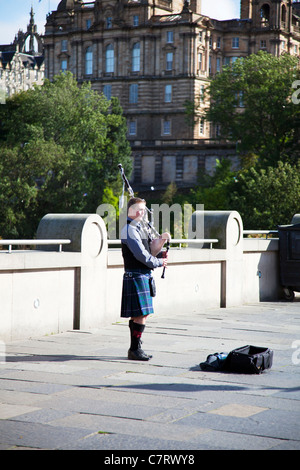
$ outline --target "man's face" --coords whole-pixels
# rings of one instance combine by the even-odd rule
[[[138,221],[142,220],[143,217],[146,209],[145,208],[145,203],[139,202],[141,203],[137,203],[130,207],[128,216]]]

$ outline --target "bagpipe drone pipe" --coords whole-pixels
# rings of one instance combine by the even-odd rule
[[[146,232],[148,237],[151,253],[155,257],[160,251],[166,242],[166,257],[170,246],[170,235],[167,233],[160,235],[158,231],[155,228],[152,221],[153,211],[146,206],[146,209],[143,220],[141,221],[143,228]],[[124,192],[124,188],[128,191],[130,198],[135,197],[134,192],[126,176],[123,168],[121,164],[117,164],[122,178],[123,184],[122,204],[123,204]],[[165,271],[166,267],[164,265],[162,276],[160,277],[165,278]]]

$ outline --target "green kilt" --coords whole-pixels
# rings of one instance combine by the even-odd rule
[[[126,317],[126,318],[152,314],[154,313],[152,297],[150,293],[150,285],[149,281],[151,277],[151,270],[137,270],[131,271],[125,271],[123,278],[123,284],[121,308],[121,317]]]

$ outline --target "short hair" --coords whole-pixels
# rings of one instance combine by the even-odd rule
[[[134,197],[130,199],[127,206],[127,210],[131,209],[129,208],[136,204],[141,203],[147,204],[145,203],[147,202],[143,199],[138,197]]]

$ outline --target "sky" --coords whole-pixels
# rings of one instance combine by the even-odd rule
[[[14,39],[16,33],[21,29],[25,32],[29,22],[31,6],[33,7],[35,22],[37,26],[37,32],[44,35],[44,28],[47,13],[57,9],[60,0],[0,0],[0,44],[10,44]],[[202,14],[220,20],[236,18],[240,18],[240,0],[202,0]]]

